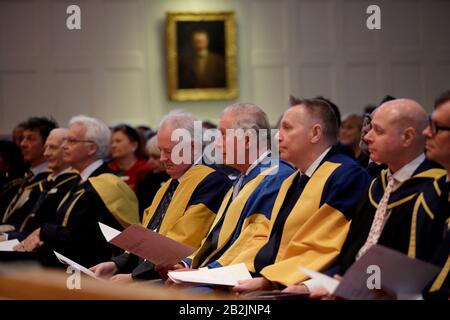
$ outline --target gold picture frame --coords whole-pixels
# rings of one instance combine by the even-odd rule
[[[236,71],[236,47],[235,12],[206,12],[202,13],[182,12],[169,12],[166,16],[166,57],[168,96],[170,100],[179,101],[218,100],[230,100],[236,98],[238,94]]]

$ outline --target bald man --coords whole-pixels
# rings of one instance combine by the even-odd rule
[[[443,173],[443,169],[436,169],[432,163],[426,159],[424,153],[425,141],[422,131],[427,127],[427,115],[423,108],[415,101],[407,99],[397,99],[385,103],[376,110],[372,121],[370,130],[364,138],[369,148],[371,160],[389,166],[380,175],[373,180],[368,190],[362,198],[352,221],[349,232],[336,265],[328,273],[337,273],[342,274],[357,260],[361,257],[375,244],[379,244],[401,252],[412,258],[430,261],[442,238],[445,227],[440,219],[434,219],[438,210],[434,196],[427,192],[435,190],[434,181]],[[286,291],[314,291],[320,287],[315,281],[309,280],[299,285],[288,287]]]
[[[33,231],[41,226],[42,224],[51,220],[55,214],[58,205],[72,186],[77,176],[77,172],[71,169],[68,164],[64,162],[63,158],[62,145],[67,135],[68,130],[64,128],[56,128],[51,131],[45,142],[43,155],[48,164],[48,168],[51,172],[47,177],[39,182],[39,195],[24,219],[19,229],[14,232],[10,232],[3,238],[10,239],[16,239],[23,240]]]

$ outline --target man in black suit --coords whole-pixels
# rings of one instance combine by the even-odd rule
[[[28,251],[39,250],[45,263],[50,263],[53,258],[51,251],[56,251],[83,265],[91,266],[112,257],[113,247],[104,239],[98,224],[100,222],[121,230],[134,223],[139,223],[137,199],[132,190],[119,178],[112,174],[109,168],[104,164],[103,159],[107,156],[111,139],[111,134],[108,127],[96,119],[84,116],[72,117],[69,123],[69,130],[63,146],[63,160],[79,172],[79,180],[60,203],[51,223],[45,223],[24,240],[16,249]]]

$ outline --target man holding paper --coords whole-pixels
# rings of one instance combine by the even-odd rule
[[[151,205],[145,210],[142,225],[167,237],[187,245],[198,248],[209,229],[219,209],[220,204],[231,185],[227,176],[213,167],[201,164],[201,152],[198,147],[202,137],[194,136],[194,123],[196,119],[192,114],[182,111],[172,111],[161,120],[157,135],[159,147],[161,151],[161,160],[165,165],[166,171],[171,177],[157,192]],[[127,252],[110,261],[99,264],[91,268],[96,275],[102,277],[110,277],[115,275],[111,280],[127,282],[136,279],[146,280],[159,278],[159,274],[154,269],[153,264]],[[177,128],[188,133],[191,146],[187,161],[176,164],[174,149],[178,142],[171,138]]]
[[[190,270],[202,267],[214,268],[241,263],[245,263],[247,267],[252,273],[254,256],[265,242],[268,232],[271,211],[279,189],[283,181],[294,172],[293,167],[271,155],[269,148],[271,143],[270,126],[265,112],[255,105],[238,103],[227,107],[223,112],[219,124],[221,136],[217,143],[222,153],[223,160],[225,164],[239,170],[240,174],[222,202],[219,212],[208,234],[197,251],[181,263],[172,267],[172,271],[186,267]],[[244,151],[242,161],[238,161],[236,148],[230,150],[230,141]],[[265,142],[257,141],[258,134],[264,136]],[[160,270],[161,277],[165,278],[167,270]]]
[[[424,110],[417,102],[407,99],[397,99],[385,103],[375,111],[370,130],[364,138],[369,147],[371,159],[379,163],[384,163],[388,165],[388,170],[383,170],[377,178],[373,180],[368,190],[361,199],[351,224],[350,230],[335,267],[326,273],[337,273],[342,275],[353,263],[361,257],[375,244],[379,244],[406,254],[410,257],[430,261],[436,249],[441,242],[444,229],[444,221],[438,211],[435,179],[443,174],[443,170],[433,168],[433,164],[428,161],[423,153],[425,147],[422,132],[427,125],[427,116]],[[288,288],[289,291],[313,291],[321,286],[312,280]]]
[[[21,243],[25,251],[39,250],[44,263],[51,263],[55,262],[54,250],[83,265],[92,265],[109,258],[113,253],[113,246],[106,242],[100,230],[98,223],[99,221],[118,229],[123,229],[131,224],[139,222],[137,200],[132,190],[119,178],[112,174],[102,160],[107,156],[111,139],[111,134],[108,127],[96,119],[84,116],[76,116],[70,120],[68,133],[63,145],[63,155],[64,161],[80,173],[76,182],[60,203],[52,221],[44,224],[32,233]]]
[[[292,163],[299,169],[287,179],[282,184],[273,208],[267,240],[257,253],[253,263],[259,277],[243,282],[232,289],[238,293],[246,293],[261,290],[269,290],[294,284],[307,279],[307,276],[297,268],[300,264],[316,271],[322,270],[330,266],[338,256],[347,234],[353,212],[356,208],[357,200],[369,182],[369,176],[356,162],[341,153],[333,146],[337,141],[337,123],[336,116],[330,105],[322,100],[298,100],[293,98],[291,107],[284,113],[279,130],[280,154],[281,158]]]

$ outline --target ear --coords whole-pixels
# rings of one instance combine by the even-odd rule
[[[137,152],[136,151],[138,147],[138,142],[133,142],[132,145],[133,152]]]
[[[311,143],[315,143],[319,142],[322,138],[323,133],[322,128],[320,124],[316,124],[311,128],[310,133],[310,139]]]
[[[88,154],[89,156],[93,156],[97,151],[99,149],[97,144],[93,143],[89,143],[89,149]]]
[[[414,128],[410,127],[409,127],[405,129],[402,135],[403,141],[403,146],[408,147],[406,146],[410,146],[413,143],[415,143],[416,132]]]

